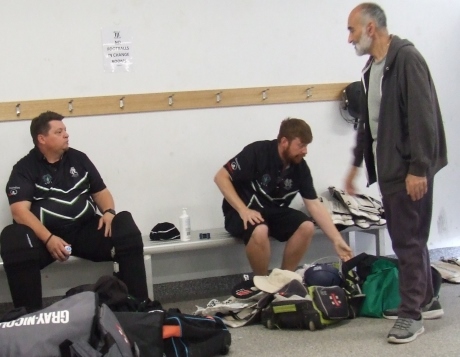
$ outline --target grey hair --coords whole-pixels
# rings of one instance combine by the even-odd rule
[[[377,28],[380,29],[385,28],[385,30],[387,26],[387,22],[385,13],[383,9],[378,5],[374,3],[364,3],[360,5],[361,12],[363,20],[372,19],[374,20]]]

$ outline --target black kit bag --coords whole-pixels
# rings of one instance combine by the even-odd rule
[[[349,305],[345,290],[341,287],[337,286],[330,286],[326,287],[320,286],[310,286],[308,289],[313,301],[313,306],[320,314],[322,326],[325,326],[336,323],[342,320],[347,319],[350,317]]]
[[[148,312],[115,312],[115,315],[119,321],[129,340],[134,342],[137,346],[142,357],[163,357],[164,350],[163,337],[163,325],[165,312],[161,310],[155,310]]]
[[[165,314],[163,329],[164,352],[166,357],[210,357],[228,354],[231,343],[231,336],[229,331],[221,318],[215,316],[203,317],[180,313],[177,309],[169,309]]]
[[[135,343],[142,357],[209,357],[228,354],[231,343],[231,335],[223,321],[218,317],[205,317],[183,314],[175,308],[167,311],[157,310],[146,312],[114,312],[129,339]]]
[[[68,290],[64,296],[68,297],[84,291],[92,291],[97,293],[100,305],[105,304],[113,311],[139,311],[146,312],[148,311],[162,309],[162,306],[160,302],[156,300],[152,301],[148,299],[142,302],[128,294],[128,289],[125,283],[115,276],[113,275],[103,275],[93,284],[86,284],[77,286]]]
[[[323,328],[319,312],[314,307],[312,301],[305,299],[301,299],[297,300],[289,300],[272,302],[262,310],[261,315],[262,324],[269,329],[305,329],[313,331]]]

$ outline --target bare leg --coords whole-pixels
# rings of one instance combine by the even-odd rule
[[[268,270],[270,258],[270,243],[268,235],[268,226],[261,224],[256,227],[253,232],[246,247],[246,254],[254,274],[263,276],[268,275]]]
[[[303,222],[287,242],[284,251],[283,260],[281,269],[295,271],[308,248],[311,242],[314,232],[314,225],[311,221]]]

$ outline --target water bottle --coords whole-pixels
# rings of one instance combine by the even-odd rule
[[[67,245],[66,244],[65,249],[68,253],[69,251],[69,254],[66,259],[68,259],[70,256],[72,252],[72,250],[71,246]]]
[[[190,218],[185,207],[184,209],[183,207],[182,214],[179,218],[180,232],[180,237],[181,241],[189,241],[191,237],[191,231]]]

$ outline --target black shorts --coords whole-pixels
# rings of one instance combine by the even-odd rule
[[[271,208],[258,209],[264,220],[264,222],[254,225],[248,223],[248,227],[245,231],[243,222],[239,215],[235,210],[231,210],[225,217],[225,228],[231,235],[242,239],[246,245],[247,244],[256,226],[260,224],[264,224],[268,226],[270,236],[281,242],[287,241],[295,232],[304,221],[312,221],[312,219],[304,213],[298,210],[288,207],[269,207]]]

